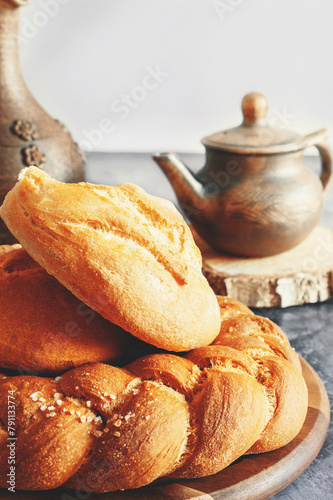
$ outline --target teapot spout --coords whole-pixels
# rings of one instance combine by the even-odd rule
[[[158,153],[152,156],[154,160],[164,172],[172,186],[179,201],[186,215],[190,216],[193,211],[200,209],[204,200],[205,200],[204,193],[203,184],[199,181],[195,175],[176,154],[170,153]]]

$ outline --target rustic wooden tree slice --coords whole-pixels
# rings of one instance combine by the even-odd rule
[[[296,247],[286,252],[271,257],[257,258],[247,258],[228,256],[217,252],[204,241],[192,230],[196,242],[202,252],[203,262],[203,271],[215,293],[228,296],[239,300],[251,307],[285,307],[307,303],[312,303],[324,301],[331,297],[333,292],[333,232],[323,227],[316,227],[309,237]]]
[[[212,476],[198,479],[174,481],[132,490],[101,494],[90,494],[83,489],[78,492],[69,489],[59,488],[55,490],[30,492],[17,492],[18,498],[22,500],[75,500],[82,498],[93,500],[222,500],[266,500],[287,486],[301,474],[310,464],[321,449],[327,433],[330,416],[330,407],[326,391],[320,379],[314,370],[301,358],[303,373],[309,392],[309,401],[307,417],[301,431],[292,442],[280,449],[267,453],[243,456],[227,468]],[[0,489],[0,499],[7,500],[12,499],[12,493]]]

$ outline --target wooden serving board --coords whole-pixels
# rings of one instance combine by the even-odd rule
[[[291,443],[276,451],[261,454],[244,456],[222,471],[212,476],[198,479],[175,481],[146,487],[135,490],[122,491],[97,495],[81,491],[77,493],[73,490],[62,488],[45,492],[17,492],[14,496],[22,500],[78,500],[78,498],[96,500],[214,500],[265,500],[283,489],[299,476],[310,464],[314,459],[323,445],[328,429],[330,414],[329,402],[326,391],[320,379],[314,370],[301,358],[303,373],[309,392],[309,405],[306,420],[299,434]],[[0,489],[0,499],[8,500],[13,498],[13,494]]]
[[[192,230],[196,242],[201,251],[203,259],[203,272],[216,294],[228,296],[239,300],[250,307],[285,307],[307,303],[312,303],[324,301],[331,297],[333,292],[333,232],[323,227],[316,227],[309,237],[296,247],[286,252],[271,257],[259,258],[247,258],[228,256],[217,252],[204,241]]]

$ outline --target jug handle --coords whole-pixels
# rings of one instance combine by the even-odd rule
[[[331,149],[325,140],[329,133],[328,129],[323,129],[316,132],[308,135],[303,138],[303,147],[307,147],[314,146],[318,149],[321,159],[321,168],[320,179],[322,183],[324,191],[323,194],[324,198],[326,196],[331,186],[331,183],[333,171],[333,162],[332,153]]]

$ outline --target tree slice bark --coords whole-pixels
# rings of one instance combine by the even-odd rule
[[[309,237],[296,247],[286,252],[271,257],[259,258],[246,258],[224,255],[215,250],[199,237],[192,228],[194,238],[202,253],[203,261],[203,272],[216,294],[226,295],[239,300],[251,307],[287,307],[300,304],[321,302],[331,298],[333,289],[333,232],[323,227],[316,227]]]

